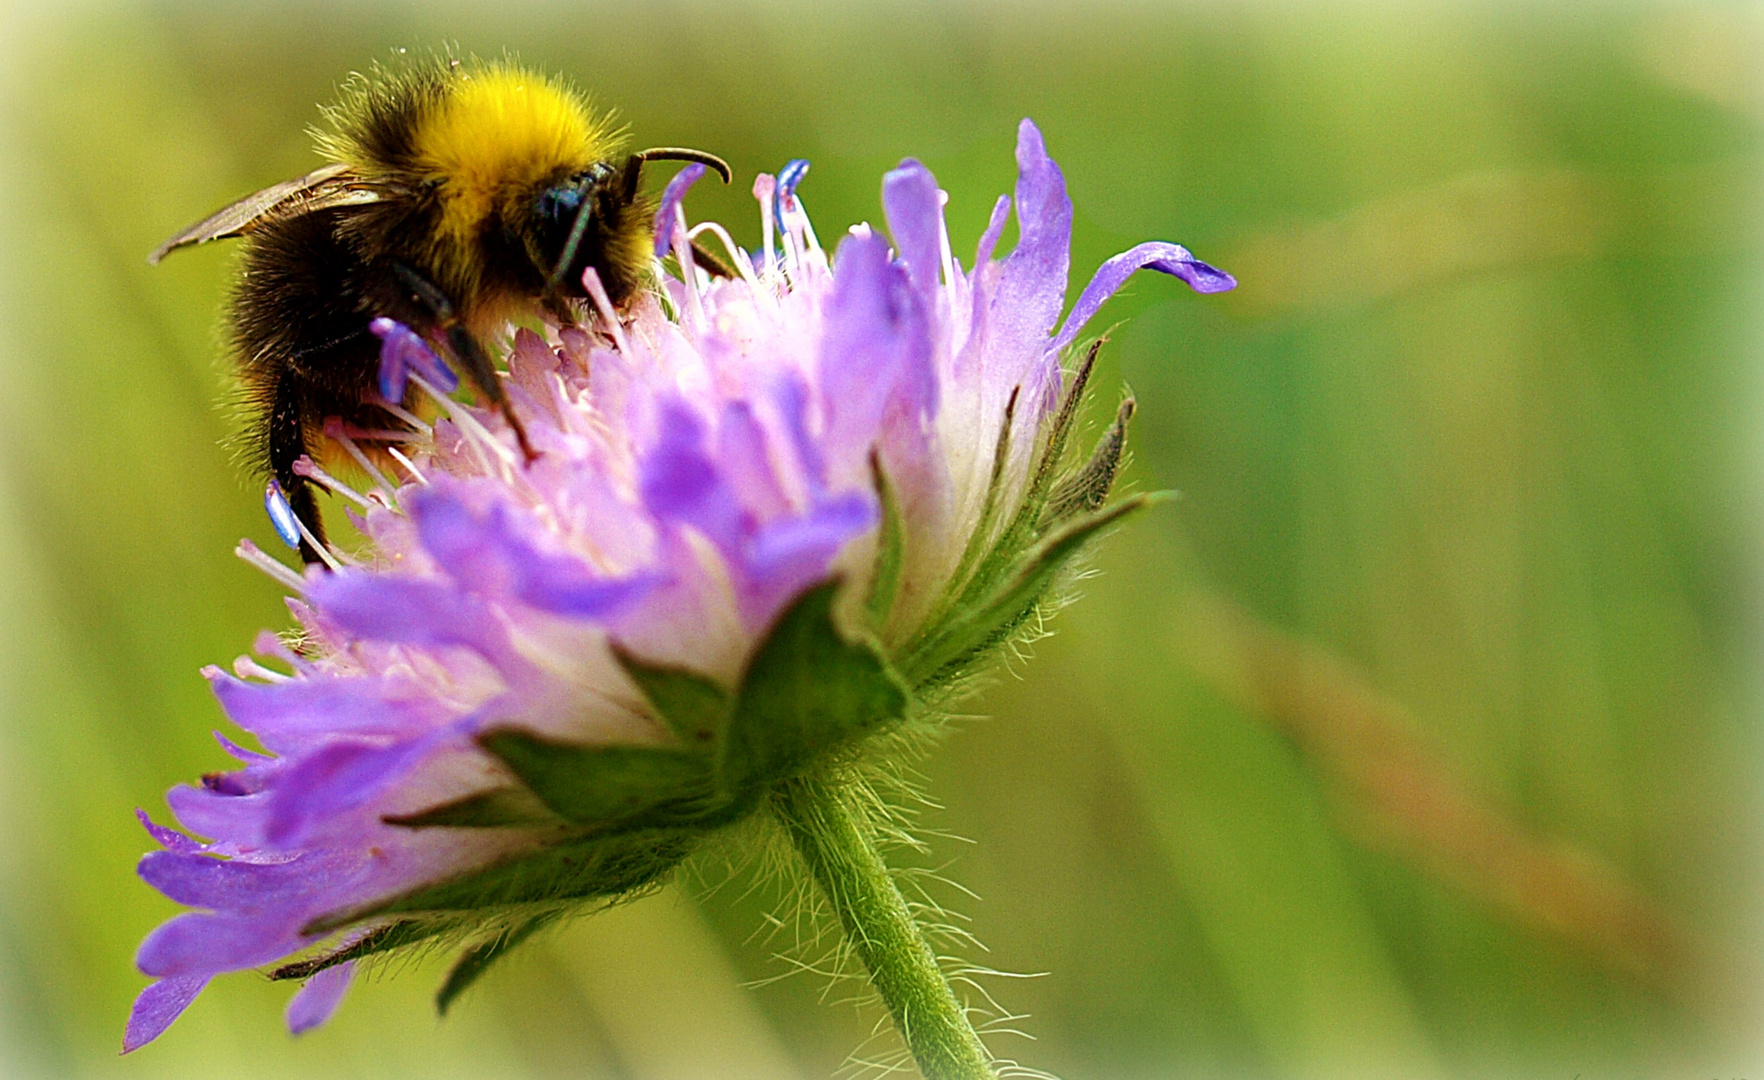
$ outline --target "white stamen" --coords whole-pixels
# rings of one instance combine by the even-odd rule
[[[666,321],[678,323],[683,315],[675,301],[672,291],[665,287],[657,291],[656,298],[660,306]],[[667,268],[661,259],[653,259],[652,268],[656,281],[664,280],[667,275]]]
[[[413,413],[394,403],[388,403],[381,401],[380,406],[392,415],[416,429],[425,437],[433,436],[431,426]]]
[[[949,311],[952,317],[957,310],[959,297],[957,290],[959,270],[955,264],[947,226],[945,211],[949,201],[948,192],[939,189],[938,196],[940,211],[938,217],[938,226],[941,262],[944,290]]]
[[[372,440],[376,442],[389,442],[406,443],[418,441],[421,437],[418,433],[393,429],[356,429],[360,438]]]
[[[719,238],[730,254],[738,270],[746,281],[757,289],[759,284],[756,271],[747,252],[734,242],[731,236],[720,224],[707,221],[693,227],[688,235],[692,238],[703,232],[711,232]]]
[[[392,504],[396,503],[395,488],[359,447],[338,422],[326,424],[326,435],[341,446],[364,470],[375,484],[381,494]],[[410,378],[416,378],[413,374]]]
[[[820,245],[805,206],[798,197],[793,195],[791,199],[795,213],[791,216],[797,218],[806,240],[807,252],[812,255],[823,270],[827,267],[826,255]]]
[[[802,259],[796,233],[787,228],[781,231],[782,258],[780,268],[787,284],[794,285],[801,277]],[[785,220],[790,220],[787,214]]]
[[[319,483],[335,493],[350,499],[365,509],[373,509],[376,504],[327,472],[308,456],[302,456],[294,465],[295,472]]]
[[[387,453],[400,463],[415,481],[426,485],[428,482],[425,475],[415,466],[407,456],[394,447],[386,447]]]
[[[589,266],[584,273],[584,284],[604,322],[608,331],[621,355],[630,356],[629,344],[624,334],[623,327],[595,268]]]
[[[560,428],[566,430],[570,428],[569,421],[576,410],[572,402],[568,386],[560,372],[553,371],[546,385],[552,400],[552,407],[559,419]]]
[[[776,182],[768,183],[774,179],[763,174],[755,180],[754,193],[761,207],[762,219],[763,250],[766,269],[768,273],[776,272],[778,265],[774,234],[776,226],[773,210],[773,194]]]
[[[330,549],[328,545],[320,543],[306,525],[296,517],[295,520],[301,536],[307,545],[317,552],[322,560],[334,571],[342,569],[342,563]]]
[[[828,269],[827,260],[814,231],[804,203],[793,193],[781,201],[781,225],[784,231],[788,270],[793,283],[801,281],[803,264],[810,262],[822,270]]]
[[[461,432],[467,436],[469,442],[481,451],[488,449],[504,466],[503,474],[505,479],[512,479],[507,469],[515,463],[515,452],[504,446],[465,408],[441,393],[419,375],[410,372],[408,378],[442,405]],[[488,461],[481,461],[487,467]]]
[[[305,581],[298,573],[268,554],[248,539],[242,539],[233,551],[235,555],[258,569],[282,585],[298,593],[304,593]]]
[[[241,655],[235,659],[233,666],[234,673],[241,679],[257,678],[270,682],[291,682],[293,677],[264,666],[248,655]]]
[[[707,322],[700,293],[699,273],[692,255],[683,207],[675,206],[676,227],[673,233],[673,250],[681,270],[681,277],[687,294],[688,306],[692,323],[701,332],[705,329]]]

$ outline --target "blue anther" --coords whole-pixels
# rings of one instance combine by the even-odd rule
[[[265,490],[265,507],[273,527],[283,542],[290,548],[299,549],[301,538],[299,522],[279,483],[273,479]]]
[[[666,256],[671,250],[677,223],[678,210],[687,192],[706,172],[706,166],[695,162],[680,170],[667,184],[656,214],[654,253],[658,259]]]
[[[778,219],[782,223],[785,208],[794,201],[794,192],[806,175],[810,167],[809,159],[793,159],[780,169],[776,179],[775,200],[775,213]]]
[[[428,380],[443,392],[449,393],[458,387],[458,379],[417,333],[401,323],[387,317],[378,317],[370,323],[369,330],[382,339],[378,376],[378,388],[383,399],[396,405],[403,400],[407,375],[413,372]]]

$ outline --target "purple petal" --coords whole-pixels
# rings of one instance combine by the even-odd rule
[[[1097,271],[1070,312],[1051,348],[1056,352],[1068,346],[1106,300],[1116,292],[1133,273],[1141,269],[1151,269],[1176,276],[1187,282],[1197,292],[1205,294],[1226,291],[1236,286],[1236,281],[1230,275],[1197,260],[1183,246],[1162,242],[1148,242],[1136,246],[1106,261]]]
[[[731,488],[740,493],[745,507],[758,518],[769,519],[791,511],[789,501],[777,475],[765,432],[748,401],[735,401],[724,404],[719,423],[717,457],[722,470],[727,475]]]
[[[886,244],[877,236],[851,235],[841,242],[836,263],[834,290],[827,311],[817,370],[828,420],[822,443],[837,477],[866,467],[869,452],[882,438],[885,417],[891,410],[915,420],[937,412],[938,389],[925,310],[902,269],[889,263]]]
[[[168,851],[183,853],[196,853],[203,851],[203,846],[184,834],[173,829],[155,824],[144,810],[137,808],[136,813],[138,819],[148,833]]]
[[[150,984],[138,996],[132,1008],[123,1043],[123,1053],[129,1053],[154,1040],[168,1028],[195,999],[211,978],[208,974],[165,978]]]
[[[907,159],[883,178],[882,200],[890,234],[900,258],[905,264],[914,285],[927,310],[935,310],[942,264],[940,234],[942,212],[935,178],[928,169],[916,160]]]
[[[304,678],[281,683],[250,683],[217,670],[210,673],[211,689],[233,722],[257,735],[269,748],[282,754],[308,749],[317,742],[343,734],[396,736],[415,734],[447,719],[447,712],[432,699],[412,697],[391,680],[379,676]]]
[[[323,576],[308,588],[308,598],[343,632],[371,641],[424,646],[461,646],[474,650],[504,669],[518,670],[525,667],[509,646],[506,630],[481,601],[446,583],[345,568]]]
[[[682,202],[689,188],[706,173],[705,164],[695,162],[684,166],[666,185],[655,219],[655,231],[654,254],[658,259],[667,255],[672,249],[674,233],[678,222],[677,209]]]
[[[1019,128],[1017,155],[1019,170],[1015,201],[1020,239],[1002,269],[989,320],[990,332],[1009,356],[1018,355],[1020,350],[1040,354],[1064,304],[1068,276],[1072,207],[1060,169],[1047,154],[1041,134],[1031,121],[1024,119]]]
[[[253,774],[248,768],[229,772],[213,772],[205,774],[201,777],[202,786],[206,789],[222,796],[235,797],[249,796],[263,790],[264,777],[260,774]]]
[[[750,526],[737,498],[706,451],[704,426],[697,413],[683,402],[671,399],[662,406],[658,441],[643,458],[640,468],[640,493],[645,506],[659,518],[693,526],[726,552],[737,548]]]
[[[582,560],[571,556],[541,552],[517,527],[507,506],[497,502],[485,515],[474,514],[456,493],[438,480],[413,501],[411,511],[426,550],[445,571],[466,588],[487,596],[512,595],[531,607],[561,615],[591,617],[606,615],[643,595],[659,578],[651,573],[624,579],[606,579],[594,573]]]
[[[757,532],[744,560],[745,579],[741,588],[741,615],[748,626],[757,627],[768,623],[785,600],[826,576],[830,562],[849,541],[875,527],[880,516],[874,496],[867,492],[855,492],[823,502],[805,516],[780,519]]]
[[[1011,196],[1001,195],[996,201],[988,223],[977,246],[976,253],[975,272],[978,273],[990,260],[1008,217],[1012,204]]]
[[[809,389],[804,378],[795,370],[789,370],[769,382],[765,391],[783,425],[790,449],[794,451],[795,463],[811,490],[818,491],[825,487],[827,465],[821,441],[809,431]]]
[[[188,830],[202,836],[225,839],[230,842],[255,842],[259,837],[262,815],[269,796],[262,794],[242,797],[224,796],[202,787],[179,785],[167,792],[167,801],[180,823]]]
[[[215,738],[223,750],[236,759],[249,765],[266,763],[275,760],[272,756],[248,750],[236,744],[218,731],[211,731],[211,735]]]
[[[137,967],[145,974],[164,977],[200,975],[204,976],[250,967],[276,960],[304,946],[305,942],[292,924],[299,920],[273,915],[191,914],[180,915],[156,928],[143,942],[136,956]]]
[[[184,905],[240,914],[247,914],[287,904],[334,884],[341,862],[337,857],[325,858],[303,855],[284,862],[261,863],[166,851],[148,853],[140,862],[136,870],[145,882],[172,900]]]
[[[420,764],[452,733],[451,726],[424,737],[390,745],[338,741],[303,758],[288,771],[277,785],[264,831],[267,842],[280,848],[301,844],[321,819],[344,815],[364,805]]]
[[[305,982],[290,1001],[285,1014],[288,1027],[292,1034],[301,1034],[325,1023],[340,1005],[350,986],[356,961],[346,961],[317,972]]]
[[[1178,277],[1188,283],[1196,293],[1211,294],[1233,290],[1239,284],[1231,274],[1196,259],[1179,245],[1172,245],[1182,252],[1182,257],[1161,260],[1148,264],[1149,268]]]

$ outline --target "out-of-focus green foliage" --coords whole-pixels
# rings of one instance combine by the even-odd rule
[[[243,652],[256,628],[284,624],[276,589],[228,554],[241,534],[270,543],[254,489],[230,463],[216,323],[231,258],[217,246],[146,267],[153,245],[230,197],[312,167],[305,127],[342,78],[399,46],[501,53],[571,73],[621,110],[642,142],[712,148],[748,177],[798,155],[815,161],[803,195],[824,235],[876,216],[879,175],[906,154],[926,160],[948,191],[956,251],[971,250],[995,194],[1010,189],[1013,123],[1034,116],[1065,171],[1077,209],[1076,274],[1141,238],[1177,239],[1242,279],[1238,294],[1206,300],[1149,275],[1113,304],[1092,429],[1112,415],[1111,387],[1129,383],[1140,401],[1129,484],[1184,493],[1106,544],[1086,598],[927,769],[937,831],[928,864],[981,896],[938,891],[992,950],[969,960],[1041,978],[982,980],[1037,1042],[999,1033],[995,1050],[1067,1076],[1741,1076],[1759,1067],[1761,865],[1755,598],[1764,27],[1750,7],[1630,5],[1580,10],[1429,3],[1315,7],[1150,4],[1113,7],[505,4],[227,5],[169,0],[0,18],[0,934],[0,1071],[9,1076],[715,1077],[831,1074],[877,1019],[811,971],[779,980],[796,926],[769,930],[770,892],[709,865],[693,886],[546,935],[435,1020],[436,964],[361,986],[331,1027],[293,1041],[279,1027],[286,989],[246,975],[222,979],[159,1044],[118,1060],[136,942],[174,909],[131,872],[146,843],[130,812],[223,760],[205,733],[222,721],[195,669]],[[757,218],[742,185],[695,190],[692,209],[757,242]]]

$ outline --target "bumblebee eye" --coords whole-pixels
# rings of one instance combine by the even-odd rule
[[[615,170],[608,163],[598,162],[567,178],[541,193],[535,207],[539,215],[554,222],[571,222],[584,201],[613,176]]]
[[[555,222],[568,222],[573,220],[582,203],[585,194],[582,188],[572,183],[566,183],[546,190],[539,197],[536,208],[540,217]]]

